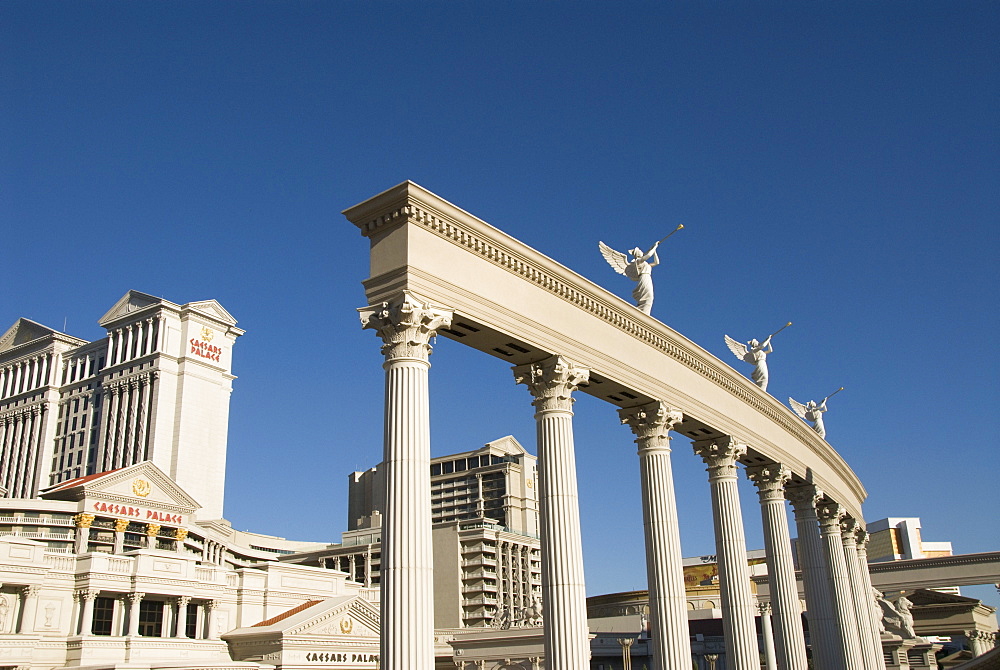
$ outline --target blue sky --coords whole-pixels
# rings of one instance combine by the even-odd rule
[[[993,2],[763,3],[429,2],[5,2],[0,7],[0,254],[7,289],[0,294],[0,328],[23,316],[92,340],[102,335],[95,321],[129,288],[180,302],[217,298],[247,329],[235,352],[226,512],[236,527],[301,539],[336,540],[346,524],[346,474],[380,460],[382,379],[378,342],[358,321],[368,244],[338,212],[409,178],[627,299],[631,285],[608,268],[596,249],[599,238],[620,249],[654,242],[682,222],[686,228],[662,248],[653,315],[738,368],[722,337],[760,338],[790,320],[795,324],[775,339],[769,390],[780,400],[818,398],[843,385],[827,413],[828,437],[870,492],[865,517],[919,516],[926,540],[952,541],[959,553],[999,549],[996,333],[998,290],[1000,6]],[[631,435],[608,406],[585,396],[577,404],[577,446],[589,594],[645,586],[636,454]],[[511,433],[534,452],[531,400],[503,363],[442,340],[431,360],[433,454],[469,449]],[[673,442],[684,554],[714,553],[705,467],[679,436]],[[755,494],[744,481],[744,515],[750,547],[762,547]],[[967,590],[998,606],[994,588]]]

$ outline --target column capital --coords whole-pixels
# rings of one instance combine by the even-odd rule
[[[857,536],[858,530],[863,529],[863,525],[855,518],[845,514],[840,521],[841,532],[845,546],[855,547],[857,543]]]
[[[95,519],[95,515],[86,513],[79,513],[73,517],[76,527],[81,528],[90,528],[92,524]]]
[[[120,533],[125,532],[127,529],[130,522],[128,519],[116,519],[114,522],[114,531]]]
[[[181,608],[187,607],[191,600],[191,596],[177,596],[175,599],[176,604]]]
[[[758,490],[758,494],[761,502],[773,500],[784,501],[784,486],[791,478],[791,470],[779,462],[759,465],[747,466],[746,471],[747,478],[754,483]]]
[[[136,605],[143,600],[146,594],[142,592],[133,592],[126,595],[127,599],[129,600],[132,605]]]
[[[821,531],[825,533],[831,533],[840,534],[840,525],[841,519],[846,515],[846,510],[838,503],[828,498],[824,497],[816,505],[817,516]]]
[[[869,542],[870,536],[869,534],[862,524],[855,529],[855,542],[859,552],[867,552],[867,547]]]
[[[770,615],[772,611],[772,607],[770,602],[762,601],[758,601],[756,604],[757,611],[760,616],[765,616]]]
[[[589,369],[580,367],[558,354],[539,361],[514,367],[513,372],[516,384],[525,384],[535,399],[532,404],[540,411],[557,410],[570,411],[573,403],[572,394],[580,385],[589,382]]]
[[[736,463],[747,451],[747,445],[739,443],[736,439],[730,436],[724,436],[717,438],[694,441],[693,448],[696,455],[702,458],[707,465],[710,479],[727,476],[736,476]]]
[[[375,330],[384,343],[381,349],[387,361],[398,359],[415,359],[427,362],[431,351],[430,339],[435,336],[438,329],[450,327],[453,316],[453,311],[419,301],[407,292],[391,301],[359,309],[362,328]]]
[[[785,495],[791,504],[796,513],[804,511],[811,510],[815,513],[816,504],[823,498],[824,494],[815,484],[797,484],[785,487]]]
[[[634,441],[639,445],[640,451],[657,448],[669,450],[670,437],[668,433],[675,425],[683,420],[683,412],[660,401],[656,401],[642,405],[618,410],[621,423],[629,425],[632,431],[638,438]]]
[[[21,594],[26,598],[31,598],[36,597],[40,594],[41,590],[41,585],[28,585],[21,587]]]
[[[203,603],[204,608],[208,611],[211,611],[218,608],[219,601],[213,600],[208,600]]]
[[[88,588],[86,589],[81,589],[77,590],[78,597],[84,602],[93,601],[97,597],[101,590],[94,588]]]
[[[161,529],[161,525],[157,524],[149,523],[146,528],[146,535],[154,539],[159,533]]]

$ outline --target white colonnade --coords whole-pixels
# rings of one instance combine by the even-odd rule
[[[428,305],[405,293],[399,299],[360,310],[363,326],[377,331],[383,342],[385,381],[384,467],[387,493],[382,545],[382,667],[397,670],[431,670],[434,664],[433,589],[430,501],[430,446],[428,388],[430,341],[438,329],[450,327],[452,310]],[[764,643],[768,658],[780,670],[805,670],[806,652],[785,507],[786,495],[795,507],[814,663],[818,669],[878,670],[881,657],[871,619],[863,619],[870,587],[857,539],[861,524],[853,520],[841,528],[843,509],[812,485],[788,486],[793,474],[779,463],[750,466],[746,473],[758,488],[768,564],[773,632]],[[560,356],[553,356],[514,368],[515,381],[527,385],[534,401],[538,443],[545,657],[550,670],[572,670],[589,665],[589,644],[572,419],[573,392],[588,379],[589,371]],[[679,526],[672,477],[669,431],[684,419],[683,412],[660,401],[620,410],[620,418],[636,434],[644,522],[654,664],[660,670],[689,666],[691,659]],[[747,455],[748,446],[729,435],[693,442],[694,450],[708,465],[728,669],[757,670],[761,654],[754,620],[759,610],[751,591],[738,489],[738,462]],[[763,630],[772,633],[770,618]]]
[[[836,451],[777,401],[690,340],[541,253],[412,182],[404,182],[343,211],[370,243],[370,274],[363,284],[371,306],[361,310],[364,325],[378,330],[384,342],[386,379],[385,464],[388,502],[384,527],[383,571],[382,590],[383,668],[431,668],[433,659],[430,606],[429,515],[423,506],[429,485],[427,415],[428,341],[437,328],[447,337],[511,363],[535,397],[543,519],[544,620],[548,667],[578,669],[588,667],[571,408],[574,387],[589,376],[594,383],[581,390],[617,406],[638,442],[652,619],[652,647],[660,670],[691,667],[686,615],[678,611],[684,590],[672,482],[668,431],[674,428],[693,440],[715,439],[694,445],[709,467],[728,644],[725,668],[758,668],[759,650],[754,621],[757,610],[750,589],[737,487],[739,463],[778,469],[756,477],[769,556],[770,604],[774,612],[775,664],[779,670],[801,670],[805,644],[791,572],[784,495],[794,504],[813,665],[818,670],[849,668],[842,621],[858,620],[865,599],[862,548],[844,537],[840,522],[826,524],[821,540],[815,502],[824,494],[860,521],[864,487]],[[864,633],[864,620],[855,625],[855,644],[878,646],[878,640]],[[779,462],[794,470],[786,483]],[[130,351],[116,339],[114,351]],[[838,579],[836,599],[831,575]]]

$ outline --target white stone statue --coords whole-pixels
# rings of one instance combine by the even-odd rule
[[[894,603],[890,602],[880,593],[876,590],[874,594],[881,613],[880,632],[897,635],[905,639],[912,639],[917,638],[913,624],[914,619],[910,609],[912,602],[902,594]]]
[[[646,314],[650,314],[654,295],[651,274],[652,267],[659,264],[657,249],[659,245],[675,232],[682,229],[684,225],[679,225],[676,229],[653,245],[648,252],[644,252],[638,247],[631,249],[629,253],[633,258],[629,260],[629,255],[615,250],[599,241],[599,248],[602,255],[615,271],[626,276],[637,283],[632,294],[638,308]]]
[[[753,338],[745,345],[724,334],[726,344],[734,355],[742,360],[755,366],[751,376],[753,380],[762,390],[766,391],[768,382],[768,370],[766,360],[767,355],[773,352],[771,341],[773,337],[789,326],[792,322],[788,322],[785,326],[766,338],[762,343]]]
[[[491,623],[493,628],[502,629],[507,629],[511,628],[512,622],[511,610],[507,607],[503,607],[497,616],[492,619]]]
[[[826,437],[826,432],[822,416],[827,410],[826,401],[831,397],[843,389],[843,386],[826,397],[818,404],[814,401],[810,401],[804,405],[789,397],[788,400],[791,407],[800,418],[813,423],[813,428],[819,435],[822,439]]]
[[[537,598],[532,596],[527,607],[524,610],[523,614],[525,625],[537,625],[541,623],[542,617],[542,609],[541,604]]]
[[[882,605],[884,601],[883,593],[872,587],[872,593],[871,606],[874,611],[876,621],[878,622],[879,629],[878,631],[880,635],[886,633],[886,628],[884,618],[884,609]]]

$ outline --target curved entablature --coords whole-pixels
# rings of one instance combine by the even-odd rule
[[[438,332],[517,366],[558,354],[591,371],[590,384],[580,390],[624,408],[659,400],[684,412],[684,420],[674,430],[696,441],[729,435],[749,447],[744,463],[781,462],[793,471],[795,480],[812,482],[859,520],[865,494],[862,484],[835,450],[788,409],[728,365],[661,322],[562,265],[412,182],[405,182],[343,212],[371,242],[370,276],[364,283],[370,305],[394,299],[407,292],[420,301],[454,310],[451,327]]]

